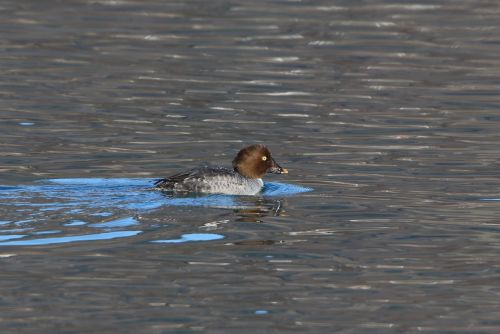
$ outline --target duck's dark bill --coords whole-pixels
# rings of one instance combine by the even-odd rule
[[[279,166],[280,165],[278,165],[271,167],[272,168],[268,171],[271,173],[278,174],[287,174],[288,172],[288,170]]]

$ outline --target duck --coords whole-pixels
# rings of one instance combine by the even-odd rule
[[[274,160],[269,149],[264,144],[255,144],[246,147],[240,150],[232,161],[232,168],[228,168],[219,166],[204,166],[195,168],[178,173],[168,177],[156,180],[154,184],[154,188],[162,191],[167,191],[181,193],[195,193],[216,194],[239,195],[254,195],[260,192],[264,185],[262,177],[268,173],[279,174],[288,174],[288,170],[282,167]]]

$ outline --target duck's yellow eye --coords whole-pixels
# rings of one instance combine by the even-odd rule
[[[262,156],[262,160],[265,161],[267,160],[267,156]]]

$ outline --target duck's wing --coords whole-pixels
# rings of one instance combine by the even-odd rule
[[[188,191],[193,185],[193,188],[201,181],[208,179],[212,177],[223,175],[234,175],[234,171],[227,168],[221,167],[216,167],[204,166],[175,174],[171,176],[161,179],[155,181],[154,184],[156,188],[166,189],[170,189],[172,190],[176,188],[176,185],[183,184]]]
[[[168,187],[169,184],[174,184],[178,182],[181,182],[186,179],[193,175],[194,170],[189,170],[191,171],[185,171],[165,178],[159,179],[154,182],[155,187]]]

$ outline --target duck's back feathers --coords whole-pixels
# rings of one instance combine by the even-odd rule
[[[263,183],[261,179],[252,179],[244,177],[233,170],[222,167],[213,167],[205,166],[176,174],[166,178],[155,181],[155,187],[162,190],[181,192],[219,193],[224,194],[246,195],[258,193],[262,187]]]
[[[195,180],[206,177],[212,177],[220,174],[225,175],[232,175],[235,173],[227,168],[221,167],[216,167],[204,166],[202,167],[194,168],[190,170],[184,171],[162,179],[156,180],[154,184],[158,188],[168,188],[180,182],[186,182],[190,180]]]

